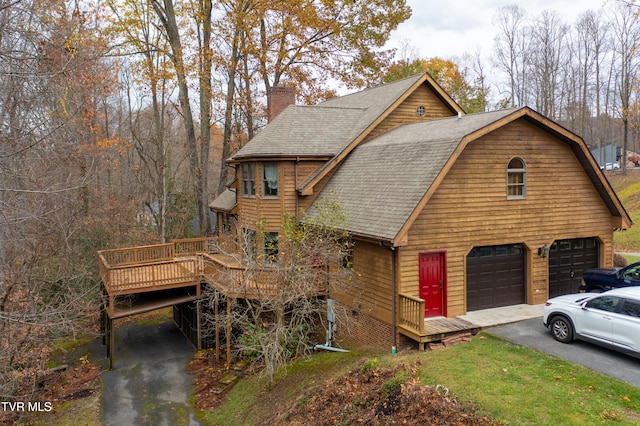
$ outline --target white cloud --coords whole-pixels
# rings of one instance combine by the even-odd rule
[[[490,55],[493,49],[493,41],[498,31],[491,21],[500,7],[516,3],[531,17],[537,16],[544,10],[556,11],[568,25],[573,24],[580,14],[590,9],[599,9],[607,0],[529,0],[525,2],[497,0],[454,0],[444,1],[406,0],[413,10],[413,16],[394,32],[389,47],[399,47],[406,40],[416,49],[419,56],[425,58],[437,56],[446,59],[461,56],[465,53],[473,53],[479,49],[484,57]]]

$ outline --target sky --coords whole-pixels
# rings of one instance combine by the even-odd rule
[[[480,48],[481,56],[488,57],[493,51],[493,40],[499,30],[492,23],[492,19],[500,7],[516,4],[525,10],[529,17],[538,16],[544,10],[557,11],[567,24],[573,24],[581,13],[589,9],[598,10],[607,0],[456,0],[407,0],[407,4],[413,9],[412,17],[403,23],[393,33],[388,47],[400,47],[404,40],[408,40],[410,45],[417,50],[418,58],[431,58],[437,56],[444,59],[450,59],[454,57],[462,57],[464,53],[472,54]]]

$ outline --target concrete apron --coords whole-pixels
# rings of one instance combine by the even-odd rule
[[[469,312],[467,314],[458,317],[482,328],[497,326],[534,318],[541,318],[543,315],[544,304],[532,305],[521,304],[517,305],[482,310]]]
[[[186,372],[186,366],[192,358],[195,350],[169,318],[159,323],[129,323],[121,325],[115,324],[114,370],[102,372],[103,389],[102,394],[103,424],[116,426],[125,425],[175,426],[180,425],[200,425],[194,410],[189,404],[194,378]]]

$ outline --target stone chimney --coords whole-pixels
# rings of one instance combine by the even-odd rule
[[[270,122],[278,116],[287,106],[295,104],[295,87],[279,86],[272,86],[267,93],[267,106],[268,122]]]

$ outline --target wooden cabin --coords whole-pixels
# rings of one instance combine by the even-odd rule
[[[470,311],[514,305],[543,303],[548,297],[575,291],[585,269],[613,264],[613,231],[629,228],[632,221],[581,138],[527,107],[467,115],[426,73],[310,106],[288,105],[269,125],[228,160],[236,167],[236,181],[210,207],[219,214],[219,228],[225,230],[223,221],[236,224],[245,232],[255,232],[258,220],[267,224],[270,242],[277,241],[284,211],[301,217],[303,210],[313,215],[316,201],[332,193],[348,216],[347,227],[354,243],[353,262],[356,273],[352,287],[331,293],[350,329],[337,329],[336,338],[344,345],[395,346],[400,335],[421,345],[433,338],[424,326],[433,318],[454,318]],[[262,240],[257,250],[267,250]]]

